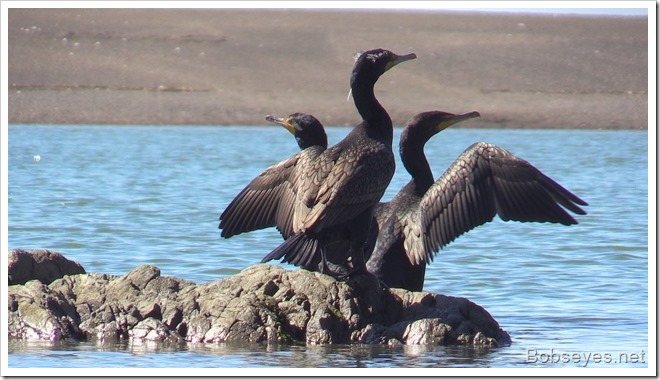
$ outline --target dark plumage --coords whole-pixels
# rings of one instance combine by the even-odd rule
[[[267,120],[281,125],[294,135],[301,151],[290,158],[268,168],[248,184],[229,204],[220,217],[221,236],[227,238],[245,232],[276,226],[285,239],[292,234],[293,226],[293,211],[296,198],[295,189],[300,187],[299,182],[306,179],[299,174],[306,171],[314,160],[327,148],[327,136],[321,123],[311,115],[299,113],[295,113],[285,118],[266,117]]]
[[[374,86],[380,75],[400,63],[417,57],[413,54],[399,56],[387,50],[376,49],[362,53],[355,62],[351,78],[351,89],[356,107],[363,119],[343,140],[320,155],[306,176],[308,180],[298,189],[300,202],[294,213],[294,234],[264,258],[262,262],[277,259],[307,268],[313,268],[328,261],[336,263],[344,262],[344,258],[331,253],[345,251],[331,248],[333,244],[348,241],[350,245],[349,254],[353,272],[365,271],[364,247],[375,208],[394,174],[395,162],[392,150],[393,131],[391,118],[374,96]]]
[[[493,219],[498,214],[501,219],[525,222],[548,222],[569,225],[578,223],[563,207],[581,216],[587,213],[578,206],[588,204],[525,161],[497,146],[481,142],[474,144],[464,151],[440,178],[435,182],[423,149],[426,142],[435,134],[460,121],[479,116],[475,111],[461,116],[438,111],[420,113],[409,121],[400,138],[400,151],[402,162],[413,178],[390,202],[380,204],[376,213],[375,222],[378,235],[373,251],[366,266],[387,286],[419,291],[423,288],[426,264],[432,260],[436,252],[462,234]]]

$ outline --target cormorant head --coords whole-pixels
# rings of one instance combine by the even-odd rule
[[[459,122],[469,119],[479,117],[479,113],[475,111],[463,114],[453,114],[441,111],[430,111],[417,114],[407,122],[406,126],[400,137],[400,152],[403,156],[405,149],[423,149],[424,144],[434,135]]]
[[[327,136],[323,126],[318,119],[311,115],[303,113],[294,113],[286,117],[280,118],[269,115],[266,116],[266,120],[280,125],[289,131],[295,137],[300,149],[305,149],[309,147],[318,145],[327,148]]]
[[[387,71],[398,64],[416,58],[414,53],[403,55],[398,55],[388,50],[378,48],[363,52],[358,55],[355,62],[351,77],[351,89],[357,83],[361,83],[373,85],[380,76]]]
[[[455,114],[439,111],[431,111],[421,113],[416,115],[408,121],[405,128],[400,137],[399,151],[403,164],[406,169],[412,176],[417,190],[420,191],[420,197],[433,184],[433,178],[430,167],[424,153],[424,148],[425,144],[432,136],[454,124],[464,120],[481,116],[476,112],[472,112],[464,114]]]

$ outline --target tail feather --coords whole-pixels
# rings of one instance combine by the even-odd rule
[[[292,236],[286,240],[261,260],[262,263],[282,258],[281,262],[286,263],[290,263],[297,266],[310,266],[320,262],[321,258],[320,245],[318,239],[303,233],[299,233]]]

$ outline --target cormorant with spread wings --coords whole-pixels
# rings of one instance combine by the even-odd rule
[[[570,225],[578,223],[564,208],[576,214],[583,215],[587,213],[577,205],[588,204],[544,174],[528,162],[495,145],[480,142],[474,144],[462,153],[439,179],[435,181],[423,150],[425,143],[435,134],[460,121],[480,116],[475,112],[459,115],[438,111],[419,113],[409,121],[400,138],[400,153],[403,164],[413,179],[389,202],[380,204],[376,211],[374,231],[370,241],[376,240],[374,249],[367,263],[368,270],[379,277],[385,285],[416,291],[422,291],[426,266],[438,251],[462,234],[478,226],[491,221],[498,214],[501,219],[525,222],[546,222]]]

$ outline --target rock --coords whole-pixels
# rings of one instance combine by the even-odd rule
[[[35,263],[32,271],[26,271],[19,265],[10,266],[10,278],[21,278],[28,282],[8,287],[9,336],[17,339],[54,341],[67,338],[108,341],[125,340],[167,342],[233,342],[331,344],[360,343],[393,345],[404,344],[426,344],[492,346],[511,344],[510,337],[483,308],[466,299],[424,292],[411,292],[400,289],[383,289],[375,277],[368,275],[356,276],[343,283],[320,273],[303,270],[289,271],[277,266],[262,264],[250,267],[229,278],[205,284],[198,284],[177,278],[160,276],[160,269],[153,266],[139,266],[123,276],[113,276],[99,273],[67,275],[49,282],[29,280],[25,273],[42,273],[38,266],[53,267],[53,263],[22,257]],[[20,255],[36,255],[43,258],[43,251],[21,251]],[[48,256],[60,263],[63,257],[51,251]]]
[[[27,251],[20,249],[13,249],[9,252],[8,261],[9,285],[24,284],[29,280],[36,279],[45,284],[50,284],[52,281],[65,275],[83,274],[86,272],[81,265],[73,261],[67,259],[59,253],[43,249]]]
[[[8,326],[9,336],[29,340],[38,341],[42,340],[55,341],[66,338],[85,339],[79,328],[80,318],[71,304],[64,296],[38,281],[34,280],[22,285],[10,286],[8,298],[9,308],[9,319]],[[11,318],[15,315],[21,318]]]

